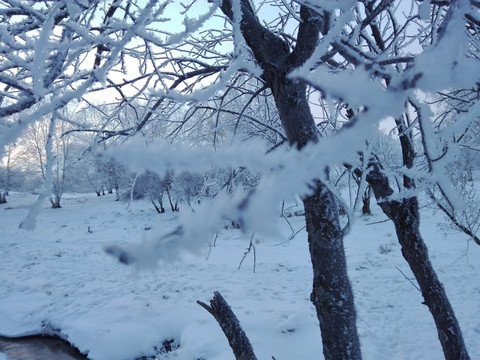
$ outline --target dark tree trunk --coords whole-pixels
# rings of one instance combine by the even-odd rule
[[[418,283],[423,295],[425,303],[428,307],[432,315],[436,325],[438,336],[442,346],[445,358],[449,360],[455,360],[470,359],[463,338],[461,330],[452,307],[449,301],[444,288],[442,284],[439,280],[433,267],[429,259],[427,248],[420,234],[419,225],[420,222],[417,199],[414,197],[404,200],[398,204],[393,220],[399,242],[402,247],[402,253],[409,265]]]
[[[311,298],[316,310],[322,335],[323,351],[325,359],[361,359],[361,350],[356,325],[356,313],[352,288],[348,276],[343,241],[344,236],[340,225],[338,201],[333,193],[320,181],[316,181],[311,194],[303,199],[310,252],[314,277]],[[317,142],[319,139],[306,97],[306,89],[303,84],[289,80],[284,77],[275,81],[272,91],[288,138],[291,144],[300,149],[310,142]]]
[[[224,298],[216,291],[212,300],[210,300],[210,306],[200,301],[196,302],[214,316],[228,340],[231,347],[234,353],[236,360],[256,360],[257,358],[250,343],[237,318]]]
[[[115,201],[120,201],[120,196],[119,185],[117,184],[115,184],[115,191],[116,197]]]
[[[7,203],[6,196],[7,196],[7,192],[0,192],[0,204],[4,204]]]
[[[365,215],[371,215],[371,209],[370,205],[371,201],[370,202],[371,196],[371,187],[369,186],[367,186],[363,195],[362,196],[362,214]]]
[[[418,200],[416,196],[405,198],[400,201],[387,199],[393,192],[389,185],[388,179],[384,174],[376,158],[372,164],[371,171],[367,176],[367,180],[371,185],[379,204],[386,215],[393,221],[399,242],[402,247],[402,253],[414,275],[421,289],[424,301],[432,315],[437,328],[437,332],[446,360],[465,360],[469,358],[460,327],[442,284],[439,280],[429,258],[427,248],[420,233],[420,218]],[[416,154],[412,137],[412,132],[408,130],[408,126],[400,119],[396,119],[401,147],[404,166],[409,169],[413,168]],[[403,179],[403,187],[408,190],[415,190],[415,180],[405,175]]]
[[[313,269],[313,290],[310,298],[316,309],[321,331],[323,344],[323,352],[326,359],[361,359],[361,352],[356,325],[356,314],[352,289],[348,276],[343,241],[343,235],[339,220],[339,211],[337,199],[321,182],[317,182],[316,188],[313,194],[304,199],[305,213],[309,247]]]
[[[56,195],[55,194],[55,198],[54,199],[50,198],[51,207],[54,209],[58,209],[61,208],[60,199],[60,197]]]
[[[178,202],[173,203],[168,186],[166,190],[166,191],[169,202],[172,212],[179,211]]]
[[[372,170],[366,177],[373,190],[378,203],[386,215],[391,219],[394,224],[399,242],[402,248],[402,253],[417,281],[421,290],[424,301],[432,315],[437,328],[437,332],[446,360],[467,360],[469,357],[457,319],[442,284],[439,280],[429,258],[428,251],[419,230],[420,220],[418,201],[416,197],[406,198],[400,201],[387,199],[394,192],[390,187],[388,179],[383,173],[379,164],[374,161],[371,166]],[[411,179],[406,179],[406,183],[411,187],[413,183]]]
[[[315,307],[320,324],[325,359],[337,360],[342,359],[361,359],[360,345],[356,325],[356,314],[352,289],[347,273],[342,230],[340,226],[338,201],[332,192],[320,181],[316,181],[311,194],[304,198],[305,214],[314,279],[311,299]],[[307,100],[305,83],[288,79],[289,72],[303,63],[309,58],[316,46],[319,36],[319,28],[328,31],[328,14],[320,15],[301,5],[298,35],[295,47],[292,52],[284,41],[261,25],[252,8],[249,0],[241,0],[242,15],[241,30],[245,40],[263,71],[263,80],[272,91],[278,111],[290,145],[302,149],[306,144],[319,141],[319,135]],[[233,19],[231,0],[224,0],[221,5],[222,10],[229,18]]]
[[[163,203],[160,201],[158,201],[158,206],[155,201],[155,200],[152,199],[151,201],[154,207],[158,214],[159,213],[165,213],[165,208],[163,207]]]

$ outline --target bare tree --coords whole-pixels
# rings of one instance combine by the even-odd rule
[[[48,130],[49,126],[47,121],[43,120],[44,121],[39,120],[28,127],[20,139],[17,143],[19,150],[19,155],[28,166],[32,167],[32,171],[45,181],[46,178],[46,148],[45,148],[48,138]]]
[[[166,181],[156,174],[149,171],[136,177],[132,193],[133,199],[138,199],[147,197],[151,202],[155,209],[159,213],[164,213],[165,209],[163,205],[163,199],[166,192]]]
[[[449,182],[464,201],[463,206],[455,206],[446,195],[441,186],[434,186],[427,191],[427,195],[432,201],[434,205],[444,213],[448,220],[448,225],[468,235],[476,244],[480,245],[480,238],[476,235],[480,225],[480,208],[478,199],[479,195],[475,186],[473,172],[480,169],[480,163],[477,158],[480,150],[480,119],[474,107],[478,106],[479,96],[478,89],[457,89],[446,92],[439,92],[431,102],[432,106],[437,109],[433,123],[435,131],[438,135],[438,146],[442,148],[439,157],[447,163],[445,167]],[[470,23],[476,33],[478,25]],[[472,51],[472,56],[477,56],[476,51]]]
[[[237,133],[246,138],[262,134],[268,144],[266,153],[285,143],[302,153],[312,148],[319,149],[314,169],[300,179],[310,187],[303,199],[313,273],[312,297],[321,329],[325,359],[361,359],[352,288],[348,278],[343,240],[348,227],[341,227],[340,202],[330,178],[331,169],[353,159],[362,150],[374,124],[387,117],[396,118],[403,158],[398,192],[394,192],[380,162],[374,153],[363,153],[362,179],[367,180],[383,210],[395,224],[405,257],[418,280],[436,323],[445,356],[450,359],[468,359],[460,330],[442,287],[429,263],[427,251],[419,232],[418,179],[407,172],[414,168],[415,153],[411,131],[417,130],[427,166],[423,174],[438,178],[433,184],[449,198],[440,176],[438,135],[430,130],[431,120],[423,107],[418,105],[419,90],[430,95],[444,89],[477,86],[469,75],[479,69],[474,56],[465,56],[464,49],[477,45],[478,4],[467,0],[439,1],[410,1],[408,9],[393,0],[347,2],[275,1],[258,3],[247,0],[191,1],[182,5],[185,21],[167,17],[171,2],[116,0],[104,4],[60,1],[21,2],[2,0],[0,13],[2,38],[6,46],[1,48],[0,147],[15,140],[23,129],[44,116],[53,119],[61,118],[59,110],[76,99],[102,114],[102,121],[75,130],[95,134],[95,144],[109,144],[119,139],[142,135],[150,141],[157,135],[188,144],[207,143],[219,151],[219,144]],[[256,192],[252,189],[234,208],[237,217],[246,211]],[[318,94],[325,101],[321,115],[313,114],[310,100]],[[108,94],[109,103],[102,107],[94,100],[101,94]],[[275,11],[261,20],[261,9],[266,6]],[[458,51],[452,51],[452,43],[465,45]],[[47,168],[52,166],[53,157],[47,155]],[[182,236],[181,227],[170,236]],[[169,164],[174,170],[181,165]],[[173,34],[168,28],[179,28]],[[182,117],[173,114],[185,111]]]
[[[7,203],[6,197],[9,193],[9,191],[12,185],[12,164],[13,160],[12,159],[14,147],[13,145],[8,145],[5,152],[4,161],[4,166],[1,167],[4,173],[0,176],[0,204]]]
[[[423,295],[425,303],[428,307],[434,319],[437,329],[439,339],[446,359],[469,359],[468,353],[463,338],[461,330],[452,307],[449,301],[444,288],[437,275],[430,261],[427,248],[420,232],[420,222],[419,201],[417,196],[412,196],[396,199],[395,193],[390,184],[389,178],[385,175],[384,170],[379,162],[374,160],[370,163],[371,169],[366,178],[372,188],[379,205],[383,211],[394,223],[398,240],[402,247],[402,253],[416,278]],[[415,153],[411,133],[407,132],[407,126],[398,120],[404,165],[409,170],[414,166]],[[415,180],[405,174],[403,178],[403,188],[399,191],[406,191],[415,189]]]
[[[340,225],[338,200],[322,181],[316,180],[311,188],[312,194],[303,198],[309,244],[314,276],[311,299],[316,309],[322,335],[324,356],[328,359],[361,359],[360,343],[357,332],[353,292],[348,277],[343,241],[344,233]],[[322,16],[303,4],[300,9],[300,22],[295,47],[291,51],[288,43],[260,23],[250,2],[242,1],[235,9],[230,1],[223,1],[220,8],[230,20],[235,21],[235,16],[240,17],[240,30],[254,57],[263,71],[262,79],[271,90],[289,143],[299,149],[310,143],[319,142],[319,135],[306,96],[306,86],[303,82],[290,79],[287,75],[296,67],[300,66],[312,55],[322,29],[328,29],[326,13]]]

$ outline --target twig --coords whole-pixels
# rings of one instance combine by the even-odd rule
[[[284,202],[282,202],[281,218],[282,217],[283,217],[289,226],[292,233],[292,235],[290,235],[289,240],[290,238],[294,233],[294,230],[291,224],[285,215],[284,210]]]
[[[212,247],[215,247],[216,245],[216,241],[219,235],[218,231],[217,233],[216,231],[215,237],[212,243],[211,241],[210,244],[208,246],[209,248],[208,253],[206,259],[207,260],[208,260],[211,253]]]
[[[301,228],[291,235],[290,235],[288,239],[279,243],[274,245],[275,246],[279,246],[284,244],[294,239],[298,233],[299,233],[306,228],[306,226],[302,226]]]
[[[249,246],[244,254],[244,255],[241,260],[238,267],[238,270],[240,270],[242,264],[248,253],[250,253],[253,248],[254,261],[253,268],[253,273],[255,273],[256,267],[256,249],[253,243],[254,235],[254,233],[253,233],[250,240]]]
[[[440,202],[435,196],[432,191],[427,191],[427,195],[432,199],[437,206],[450,220],[458,229],[467,235],[478,245],[480,245],[480,238],[476,236],[476,234],[471,230],[469,226],[462,224],[455,215],[455,211],[450,211],[447,207],[440,203]],[[449,200],[445,198],[448,201]],[[443,190],[442,193],[443,195]]]
[[[383,223],[390,221],[391,220],[387,218],[387,219],[375,222],[368,223],[365,225],[373,225]]]
[[[395,266],[395,268],[410,282],[421,294],[421,290],[415,285],[416,284],[412,282],[399,268]]]
[[[289,237],[287,241],[290,241],[294,239],[297,234],[306,228],[306,225],[302,226],[301,228],[291,235]]]

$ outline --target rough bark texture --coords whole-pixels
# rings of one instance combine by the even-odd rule
[[[334,194],[320,181],[316,181],[311,195],[303,198],[309,246],[314,278],[311,299],[315,307],[320,326],[325,359],[361,359],[361,350],[356,325],[356,311],[354,305],[353,291],[348,276],[343,241],[343,235],[339,221],[339,209],[338,202]],[[294,82],[285,78],[281,78],[271,86],[275,99],[289,142],[300,149],[310,142],[318,142],[318,137],[305,94],[305,88],[302,84]]]
[[[424,303],[429,309],[436,325],[438,335],[446,360],[465,360],[469,358],[460,327],[442,284],[439,280],[430,261],[427,248],[421,236],[419,228],[420,218],[417,197],[404,198],[400,201],[387,199],[393,192],[389,185],[388,178],[383,174],[379,165],[373,162],[372,170],[367,176],[367,180],[372,187],[376,198],[384,213],[391,219],[394,224],[399,242],[402,248],[402,253],[409,265],[419,285],[424,299]],[[411,179],[406,182],[412,185]]]
[[[315,307],[320,325],[325,359],[361,359],[360,345],[356,327],[356,315],[352,289],[348,278],[345,255],[343,244],[343,236],[339,221],[338,203],[334,195],[321,183],[317,181],[317,187],[312,195],[304,199],[305,213],[309,245],[314,275],[313,289],[311,299]]]
[[[214,296],[210,302],[210,306],[200,301],[196,302],[214,316],[228,340],[231,347],[237,360],[257,360],[257,358],[250,343],[237,318],[226,301],[219,292],[215,292]]]
[[[305,213],[314,279],[311,299],[315,307],[320,324],[325,359],[361,359],[360,345],[356,325],[356,315],[351,285],[348,278],[343,243],[343,235],[339,222],[338,201],[328,188],[321,181],[316,181],[311,194],[304,198]],[[263,68],[263,78],[266,84],[272,91],[278,111],[290,145],[302,149],[306,144],[319,141],[319,135],[307,101],[305,84],[288,78],[287,74],[309,58],[318,41],[319,31],[328,32],[328,14],[318,15],[303,5],[301,9],[297,42],[292,52],[285,42],[260,24],[248,0],[241,0],[242,17],[241,30],[245,40],[251,49],[258,63]],[[230,0],[223,0],[221,10],[231,19],[233,19],[232,5]]]

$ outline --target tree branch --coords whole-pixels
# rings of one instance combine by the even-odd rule
[[[287,57],[290,53],[289,46],[285,41],[263,26],[255,14],[249,0],[240,0],[241,6],[242,16],[240,25],[243,36],[247,44],[252,51],[255,58],[265,72],[277,72],[280,68],[279,63],[283,65]],[[221,11],[233,22],[232,0],[224,0],[221,5]]]
[[[435,196],[432,191],[428,190],[427,194],[435,203],[438,207],[450,220],[458,229],[470,237],[476,244],[480,246],[480,238],[476,236],[476,235],[471,229],[460,222],[453,211],[451,211],[438,200]]]
[[[117,9],[118,9],[120,1],[118,0],[114,0],[110,6],[105,16],[103,21],[103,25],[107,25],[108,21],[112,18]],[[101,56],[104,51],[109,51],[109,48],[103,44],[99,44],[98,46],[97,44],[97,52],[94,61],[94,67],[92,68],[96,69],[99,65],[100,67],[101,60]],[[105,29],[103,26],[100,30],[100,35],[102,35]]]
[[[219,292],[214,292],[214,296],[212,300],[210,300],[210,306],[198,300],[197,303],[210,313],[216,320],[227,338],[237,360],[255,360],[257,359],[249,340],[242,328],[237,317],[235,315],[226,301]]]
[[[325,12],[322,18],[320,15],[302,4],[300,11],[300,15],[302,22],[300,22],[299,27],[296,46],[290,56],[290,61],[293,67],[301,66],[313,53],[318,41],[320,29],[323,28],[324,32],[328,31],[329,13]]]

